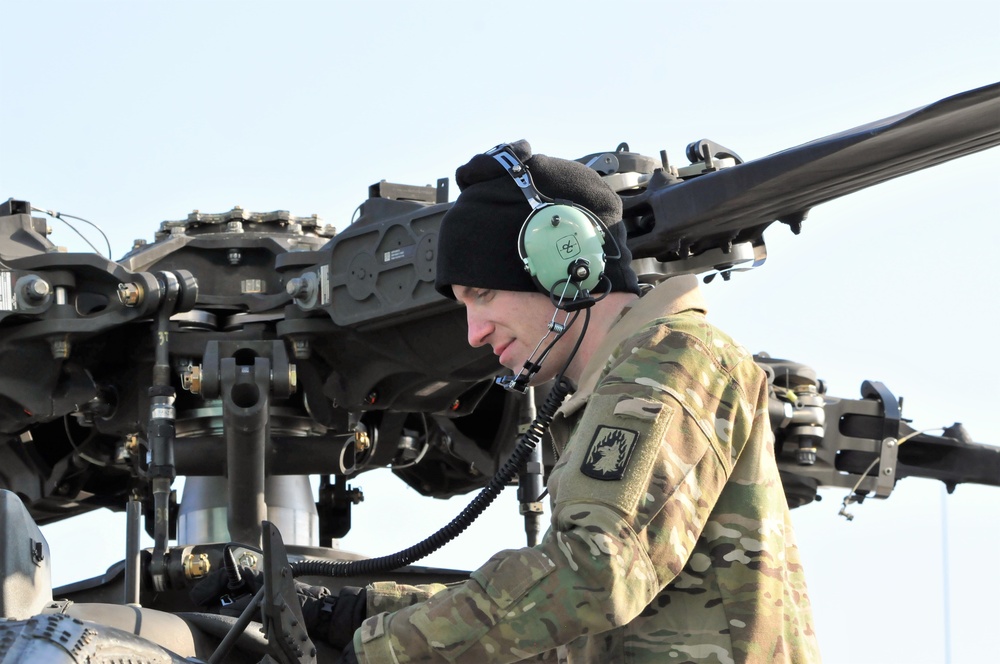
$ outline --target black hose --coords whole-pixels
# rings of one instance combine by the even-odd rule
[[[339,577],[385,573],[413,563],[434,552],[459,535],[495,500],[518,472],[533,450],[541,441],[557,411],[573,388],[569,381],[560,373],[535,418],[521,436],[515,449],[490,481],[459,515],[448,524],[424,540],[408,548],[393,554],[376,558],[348,562],[336,561],[302,561],[292,564],[293,576],[320,576]]]

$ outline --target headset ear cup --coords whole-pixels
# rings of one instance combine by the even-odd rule
[[[563,204],[548,204],[536,208],[524,222],[519,237],[519,251],[527,270],[543,292],[562,295],[564,287],[566,297],[573,298],[580,289],[590,291],[597,286],[605,269],[604,232],[600,226],[584,208]],[[571,267],[578,267],[582,265],[589,266],[589,274],[581,280],[571,279]]]

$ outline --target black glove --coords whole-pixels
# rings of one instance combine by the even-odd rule
[[[212,571],[189,591],[189,597],[197,604],[210,612],[235,617],[240,615],[264,584],[264,574],[249,567],[239,566],[241,582],[233,586],[227,571],[224,567]],[[295,581],[295,587],[300,603],[304,607],[308,601],[316,602],[329,595],[331,591],[321,586],[311,586]],[[258,612],[256,619],[261,620]]]
[[[352,640],[348,642],[346,646],[342,651],[340,658],[337,660],[337,664],[359,664],[352,639]]]
[[[295,581],[296,592],[302,608],[304,623],[311,638],[324,641],[342,650],[353,640],[353,635],[367,616],[367,596],[364,588],[346,586],[334,593],[324,586],[312,586]],[[241,582],[233,586],[226,568],[219,568],[211,572],[189,591],[190,599],[210,612],[235,617],[240,615],[264,584],[264,574],[249,567],[239,566]],[[256,619],[260,621],[259,612]]]
[[[328,594],[320,598],[311,597],[304,599],[302,606],[304,623],[311,638],[324,641],[343,651],[347,645],[353,642],[354,633],[367,616],[367,598],[366,589],[357,587],[345,586],[336,593]]]
[[[248,567],[239,566],[241,580],[238,584],[232,585],[227,570],[223,567],[213,570],[190,590],[189,596],[194,603],[213,613],[232,616],[239,616],[254,596],[263,586],[264,580],[263,573]]]

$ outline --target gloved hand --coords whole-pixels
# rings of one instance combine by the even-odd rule
[[[263,586],[264,580],[263,573],[249,567],[239,566],[241,582],[233,588],[226,568],[222,567],[213,570],[190,590],[189,596],[194,603],[205,608],[209,612],[236,617],[240,615],[253,597]]]
[[[189,592],[189,597],[198,605],[204,607],[207,611],[235,617],[240,615],[255,595],[264,586],[264,576],[262,572],[243,566],[239,566],[241,582],[233,588],[226,568],[215,569],[197,583]],[[331,591],[321,586],[311,586],[295,581],[296,592],[302,605],[308,600],[319,600],[329,595]]]
[[[346,586],[337,591],[320,598],[309,597],[303,600],[302,606],[304,623],[311,638],[324,641],[342,650],[353,641],[354,633],[367,616],[367,594],[365,588]]]
[[[341,655],[336,664],[359,664],[354,646],[353,639],[346,644],[346,645],[342,651]]]
[[[307,631],[311,638],[322,640],[342,650],[351,642],[355,631],[366,617],[367,609],[366,589],[347,586],[334,593],[324,586],[312,586],[295,581],[296,592],[300,602]],[[211,572],[190,590],[189,596],[195,603],[211,612],[235,617],[239,616],[263,585],[264,581],[263,573],[248,567],[240,566],[241,585],[231,588],[229,576],[225,568],[219,568]]]

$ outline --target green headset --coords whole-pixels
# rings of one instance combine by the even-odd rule
[[[510,144],[501,144],[489,150],[485,154],[494,158],[512,178],[532,208],[519,233],[518,250],[525,267],[539,288],[563,309],[575,302],[580,305],[591,304],[596,300],[589,293],[604,281],[605,289],[610,291],[610,283],[604,274],[606,260],[605,243],[609,239],[617,253],[610,258],[620,258],[620,251],[613,236],[599,217],[584,207],[570,201],[547,198],[535,188],[530,172],[517,156]]]

